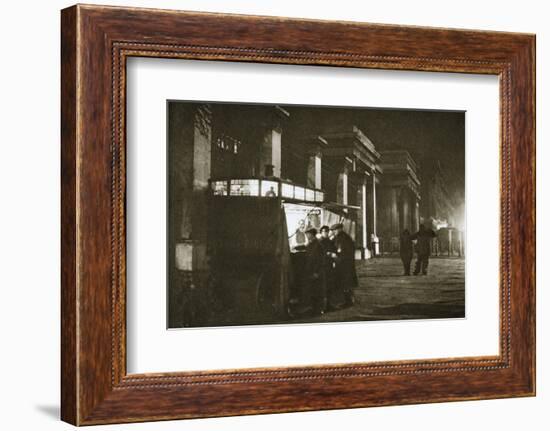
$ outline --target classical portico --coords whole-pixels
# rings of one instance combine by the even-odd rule
[[[402,231],[407,229],[412,233],[417,232],[419,225],[419,205],[420,197],[419,190],[420,182],[417,175],[417,167],[415,162],[407,151],[400,150],[381,151],[380,164],[384,172],[380,189],[381,193],[380,224],[380,230],[384,245],[384,251],[388,252],[397,251],[399,247],[399,237]]]
[[[366,258],[371,256],[370,244],[372,237],[376,238],[377,188],[382,170],[378,164],[380,155],[376,150],[374,145],[366,135],[357,126],[348,126],[322,134],[328,144],[322,151],[324,160],[323,167],[324,171],[323,176],[336,178],[336,188],[330,198],[343,205],[357,208],[355,222],[355,243],[361,251],[361,257]]]

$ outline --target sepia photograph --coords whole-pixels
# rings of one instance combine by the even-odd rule
[[[465,111],[395,109],[368,107],[320,106],[168,100],[167,105],[167,302],[168,328],[182,328],[427,319],[465,318]]]

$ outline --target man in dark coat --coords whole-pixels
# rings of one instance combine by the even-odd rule
[[[330,228],[334,233],[334,244],[336,251],[332,256],[335,261],[335,270],[337,283],[344,296],[346,306],[354,305],[355,299],[353,291],[358,285],[357,276],[355,266],[355,246],[351,237],[344,231],[342,223],[337,223]]]
[[[322,247],[324,256],[324,260],[325,280],[327,296],[327,310],[333,310],[337,308],[334,304],[337,289],[335,273],[335,263],[332,255],[336,253],[336,248],[332,240],[329,235],[330,231],[329,226],[325,225],[320,228],[320,232],[321,238],[318,240]]]
[[[316,314],[323,314],[326,310],[326,298],[325,267],[325,258],[322,246],[316,236],[317,232],[316,228],[311,228],[306,231],[308,242],[306,248],[305,277],[304,278],[311,299],[313,310]]]
[[[431,240],[436,236],[435,232],[431,229],[427,229],[422,223],[419,227],[419,231],[414,234],[411,238],[417,240],[416,248],[417,254],[417,260],[415,266],[414,275],[418,275],[421,271],[423,275],[427,275],[427,270],[429,263],[429,258],[431,251]]]
[[[405,229],[402,233],[400,237],[400,255],[402,262],[405,276],[410,276],[410,271],[411,262],[413,255],[413,248],[412,237],[408,229]]]

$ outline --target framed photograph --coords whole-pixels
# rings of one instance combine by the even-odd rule
[[[62,10],[61,40],[62,58],[62,354],[61,413],[63,421],[83,425],[529,396],[535,396],[535,35],[524,34],[81,5]]]

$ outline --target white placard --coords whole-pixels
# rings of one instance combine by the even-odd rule
[[[395,71],[384,71],[342,68],[218,62],[166,59],[130,58],[128,62],[127,221],[127,368],[129,373],[320,364],[488,355],[498,355],[499,345],[499,87],[497,76]],[[466,111],[466,318],[429,320],[277,325],[166,330],[166,317],[166,143],[167,133],[166,102],[175,100],[281,103],[370,107],[461,110]]]

